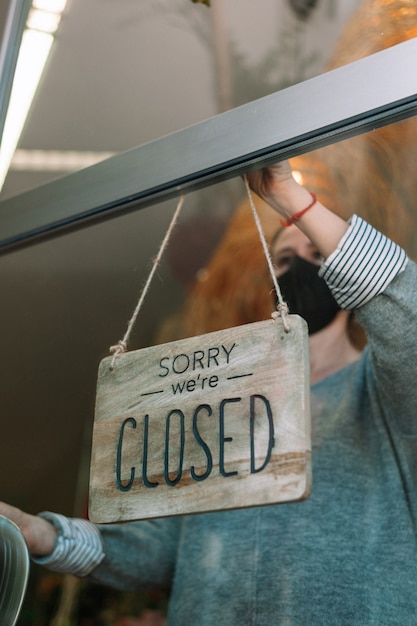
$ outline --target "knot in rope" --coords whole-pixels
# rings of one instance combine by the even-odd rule
[[[271,316],[273,320],[275,320],[279,318],[277,317],[281,317],[285,331],[287,332],[291,331],[289,326],[287,317],[289,313],[289,309],[287,303],[283,301],[278,303],[277,306],[276,310],[271,313]]]
[[[109,350],[112,355],[113,353],[113,358],[110,367],[111,370],[113,370],[116,361],[121,355],[127,351],[127,345],[126,341],[122,340],[119,340],[117,344],[110,347]]]
[[[273,319],[277,319],[280,316],[289,314],[289,310],[288,306],[286,302],[281,302],[283,303],[278,303],[277,306],[276,310],[272,312],[271,316]]]

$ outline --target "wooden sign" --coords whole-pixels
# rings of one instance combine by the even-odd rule
[[[310,442],[308,341],[305,321],[292,314],[288,319],[291,332],[285,332],[281,319],[264,321],[122,354],[111,371],[111,357],[104,359],[99,368],[91,467],[89,516],[92,521],[99,523],[150,518],[293,501],[309,496],[311,479],[311,446]]]

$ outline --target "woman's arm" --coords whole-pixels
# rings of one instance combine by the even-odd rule
[[[292,175],[290,165],[286,160],[261,170],[251,172],[246,175],[250,188],[287,220],[291,219],[294,215],[308,206],[312,199],[311,194],[303,187],[296,182]],[[329,210],[317,200],[312,208],[308,211],[295,223],[312,242],[326,259],[335,250],[339,242],[348,229],[348,223]]]
[[[320,271],[340,306],[347,310],[355,310],[359,321],[366,330],[375,380],[381,403],[388,418],[396,422],[402,434],[414,438],[417,434],[417,394],[415,382],[417,345],[417,335],[414,331],[417,320],[417,266],[407,259],[405,251],[355,215],[349,224],[328,210],[318,202],[297,221],[297,225],[317,247],[326,259]],[[293,180],[289,163],[283,162],[248,175],[248,181],[252,189],[264,200],[288,220],[310,203],[310,194]]]
[[[6,517],[15,523],[20,529],[26,541],[30,554],[34,556],[45,556],[50,554],[54,549],[57,537],[57,532],[54,526],[47,520],[35,515],[28,514],[17,508],[0,501],[0,515]]]
[[[157,520],[98,526],[84,519],[68,518],[59,514],[46,512],[35,516],[0,501],[0,514],[16,523],[25,537],[31,555],[37,563],[57,572],[72,574],[121,589],[134,589],[142,585],[162,585],[169,584],[172,578],[181,522],[180,518],[168,518]]]
[[[38,563],[60,573],[70,573],[80,576],[86,576],[103,560],[104,556],[101,538],[98,528],[87,520],[70,518],[57,514],[47,512],[34,515],[25,512],[4,502],[0,502],[0,514],[14,522],[20,529],[26,541],[30,555]]]

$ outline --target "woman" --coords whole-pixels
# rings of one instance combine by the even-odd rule
[[[31,551],[45,565],[125,589],[133,589],[143,584],[172,584],[168,622],[173,625],[313,625],[334,624],[394,626],[415,623],[417,612],[416,482],[417,478],[416,369],[417,268],[400,248],[355,216],[350,224],[333,214],[294,181],[287,162],[247,175],[252,189],[267,201],[289,225],[274,244],[274,259],[284,284],[292,274],[304,280],[303,261],[308,261],[308,283],[315,283],[318,313],[310,323],[311,376],[311,408],[313,424],[313,493],[305,502],[167,519],[96,527],[88,522],[70,520],[53,514],[29,515],[6,505],[0,505],[0,514],[9,516],[23,529]],[[350,310],[354,310],[368,336],[368,345],[361,355],[348,341],[347,322]],[[319,271],[331,289],[337,305],[316,285],[318,256],[324,259]]]

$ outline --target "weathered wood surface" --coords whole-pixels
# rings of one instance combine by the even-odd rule
[[[308,343],[305,321],[292,314],[289,318],[291,331],[286,334],[280,319],[264,321],[127,353],[120,357],[114,369],[110,369],[111,357],[104,359],[99,368],[91,466],[89,516],[96,523],[150,518],[293,501],[308,497],[311,486],[311,463]]]

